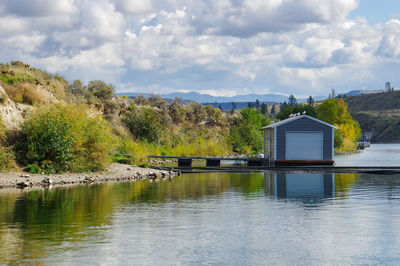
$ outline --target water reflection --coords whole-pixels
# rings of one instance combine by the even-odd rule
[[[172,181],[119,183],[11,193],[0,193],[0,264],[102,264],[129,264],[133,261],[151,265],[177,260],[177,264],[202,264],[207,257],[211,264],[262,264],[270,260],[272,264],[351,264],[352,254],[347,253],[349,249],[342,249],[333,254],[329,252],[350,244],[354,251],[360,247],[359,243],[371,243],[371,249],[359,250],[359,259],[369,255],[380,256],[376,246],[387,246],[395,250],[400,249],[400,210],[397,206],[400,199],[400,175],[386,176],[366,174],[342,174],[278,173],[266,171],[253,173],[214,173],[186,174]],[[364,228],[355,236],[349,237],[361,224]],[[337,262],[337,258],[348,258]],[[260,261],[250,261],[255,258]],[[299,244],[303,249],[299,251]]]
[[[283,173],[265,172],[264,177],[264,186],[266,194],[278,198],[296,199],[305,200],[320,200],[326,198],[331,198],[334,196],[335,188],[335,181],[334,174],[330,173],[321,174],[299,173]]]

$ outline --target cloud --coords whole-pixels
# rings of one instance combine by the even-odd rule
[[[115,5],[118,11],[122,13],[124,13],[132,15],[145,15],[150,13],[153,9],[153,5],[151,1],[152,0],[114,0]]]
[[[77,10],[74,4],[74,0],[28,0],[30,1],[22,0],[5,0],[4,6],[7,11],[11,13],[19,16],[30,17],[37,17],[53,15],[58,14],[56,15],[65,14],[72,14],[78,11]]]
[[[52,72],[56,72],[70,79],[78,78],[83,80],[102,79],[116,84],[117,88],[166,92],[173,90],[196,90],[215,94],[267,93],[271,92],[321,95],[333,88],[339,92],[362,87],[374,88],[387,80],[400,85],[400,79],[396,72],[399,68],[400,46],[400,20],[393,19],[384,24],[370,25],[365,18],[348,19],[348,14],[358,6],[357,0],[205,0],[166,0],[162,1],[140,0],[33,0],[28,2],[20,0],[6,0],[4,5],[0,7],[0,61],[22,60]]]

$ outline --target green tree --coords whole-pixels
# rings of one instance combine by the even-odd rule
[[[312,96],[309,96],[308,100],[307,98],[307,103],[312,106],[313,106],[315,101],[314,100]]]
[[[134,100],[135,104],[140,105],[149,105],[149,102],[147,98],[143,95],[139,95],[137,96],[136,96]]]
[[[264,115],[268,114],[267,113],[267,109],[268,111],[267,106],[265,103],[262,103],[261,106],[261,113]]]
[[[81,80],[74,80],[66,89],[68,93],[79,96],[83,96],[87,93],[87,89],[86,87]]]
[[[310,105],[298,104],[292,105],[294,106],[287,105],[284,107],[283,108],[280,113],[277,114],[276,118],[280,119],[278,120],[283,120],[289,117],[291,115],[289,114],[294,114],[306,112],[306,114],[310,116],[315,117],[317,116],[316,111],[314,107]]]
[[[352,118],[350,114],[347,110],[347,106],[343,99],[332,98],[326,100],[321,104],[317,108],[317,118],[333,125],[337,126],[339,129],[335,134],[335,147],[345,150],[354,150],[356,147],[356,141],[360,138],[361,130],[359,124],[354,120]]]
[[[169,115],[170,115],[174,123],[178,124],[183,122],[185,118],[185,111],[181,103],[182,103],[182,99],[181,99],[177,97],[176,96],[171,105],[168,106]]]
[[[167,105],[167,101],[165,100],[159,95],[151,94],[148,100],[151,106],[156,107],[160,109],[166,109]]]
[[[32,164],[46,172],[81,171],[94,171],[102,169],[108,164],[113,144],[113,137],[110,125],[99,115],[89,115],[89,110],[83,105],[52,104],[37,107],[29,114],[23,125],[16,148],[19,161],[23,164]]]
[[[109,102],[113,98],[115,93],[115,89],[114,85],[110,84],[106,84],[106,83],[100,80],[94,80],[89,82],[87,86],[87,90],[94,96],[99,99],[102,103]]]
[[[297,101],[294,95],[292,94],[290,94],[288,100],[288,105],[293,106],[297,103]]]
[[[152,143],[156,142],[157,144],[161,141],[165,127],[161,118],[154,110],[153,108],[147,106],[139,108],[132,104],[129,112],[125,114],[122,120],[125,124],[135,139]]]
[[[240,153],[244,153],[248,154],[261,152],[263,148],[263,134],[260,128],[269,124],[270,124],[270,120],[265,116],[256,110],[251,108],[246,108],[240,111],[240,115],[234,119],[232,125],[229,136],[230,143],[232,144],[233,150]]]

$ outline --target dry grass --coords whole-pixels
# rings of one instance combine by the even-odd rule
[[[35,84],[28,82],[24,82],[13,86],[14,85],[3,84],[4,89],[9,97],[14,101],[18,103],[24,103],[28,104],[43,103],[47,102],[51,97],[51,95],[46,90],[38,88]]]

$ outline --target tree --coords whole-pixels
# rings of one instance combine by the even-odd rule
[[[74,80],[67,88],[67,92],[69,92],[71,94],[79,96],[84,96],[86,92],[87,88],[86,87],[81,80]]]
[[[260,103],[258,99],[256,99],[255,105],[255,108],[259,109],[258,108],[260,107]]]
[[[332,89],[328,96],[329,99],[334,98],[336,97],[336,93],[335,89]]]
[[[291,114],[300,113],[300,114],[304,112],[305,111],[307,115],[314,117],[316,117],[317,116],[316,111],[314,107],[310,105],[298,104],[293,105],[295,106],[286,105],[282,110],[276,117],[281,120],[288,118],[290,115]]]
[[[385,90],[388,92],[393,92],[394,90],[394,89],[391,85],[391,83],[387,81],[385,84]]]
[[[229,140],[233,147],[234,151],[247,154],[252,153],[257,153],[262,151],[263,145],[263,133],[260,128],[269,124],[270,124],[270,120],[265,116],[264,116],[258,111],[254,109],[250,108],[246,108],[241,110],[239,117],[234,118],[230,132],[229,136]]]
[[[175,97],[175,98],[172,103],[168,107],[169,114],[171,117],[174,123],[178,124],[179,123],[183,122],[185,118],[185,111],[182,105],[181,106],[182,99]]]
[[[288,104],[291,106],[295,105],[297,102],[297,101],[293,94],[290,94],[289,98],[288,99]]]
[[[274,104],[271,109],[270,115],[273,116],[275,116],[276,112],[276,108]]]
[[[147,106],[139,108],[134,105],[130,105],[130,112],[126,113],[122,120],[125,124],[135,139],[145,141],[150,143],[159,142],[161,139],[165,126],[162,121],[161,117],[155,112],[153,107]]]
[[[280,105],[280,112],[287,106],[287,102],[286,101],[284,102]]]
[[[350,114],[347,110],[347,106],[343,99],[328,99],[318,106],[317,111],[317,118],[331,124],[335,125],[340,129],[335,134],[335,141],[336,145],[340,145],[339,149],[348,150],[354,150],[356,147],[356,142],[359,138],[361,134],[361,130],[359,124],[354,120],[352,118]]]
[[[267,105],[264,103],[262,103],[261,106],[261,113],[264,115],[266,115],[268,110],[267,109]]]
[[[87,90],[94,96],[100,100],[103,103],[111,101],[115,93],[115,86],[110,83],[111,84],[106,84],[106,83],[100,80],[94,80],[89,82],[87,86]]]
[[[148,100],[151,106],[156,107],[161,109],[165,109],[167,106],[167,101],[165,100],[159,95],[151,94]]]
[[[140,105],[149,105],[149,102],[147,98],[143,95],[139,95],[137,96],[136,96],[134,100],[135,104]]]
[[[232,105],[231,114],[233,114],[235,109],[236,109],[236,103],[234,102],[232,102]]]
[[[315,105],[314,104],[314,98],[313,100],[312,96],[309,96],[308,100],[307,98],[307,103],[311,106]]]

